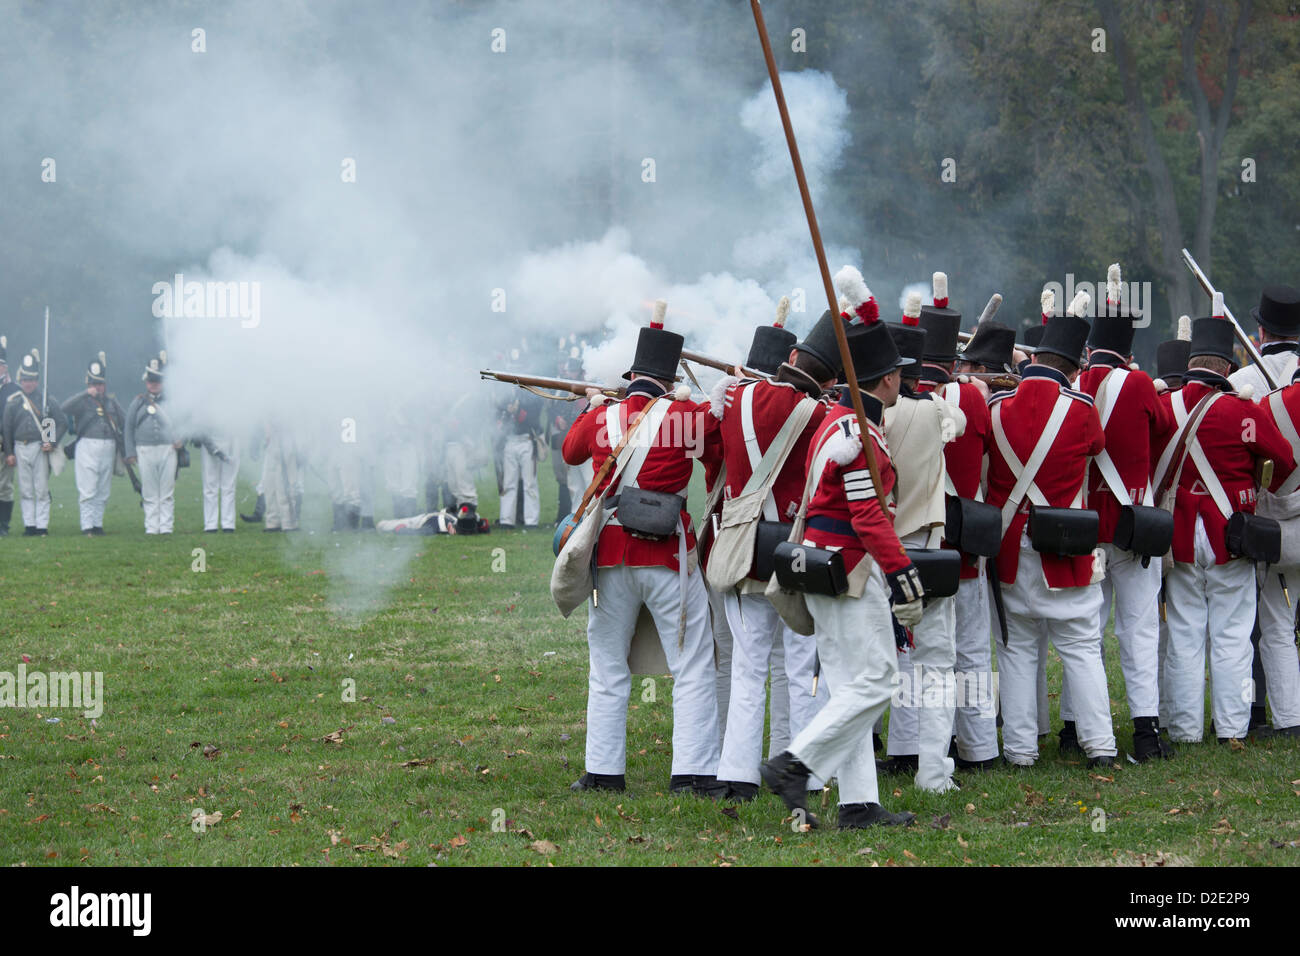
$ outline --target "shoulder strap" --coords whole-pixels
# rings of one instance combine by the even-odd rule
[[[810,397],[802,398],[791,411],[773,439],[767,450],[759,456],[757,435],[753,419],[753,385],[744,389],[741,402],[742,428],[751,467],[751,474],[741,493],[742,496],[761,490],[766,492],[763,508],[765,520],[780,521],[780,516],[770,490],[818,403]]]
[[[1061,393],[1057,399],[1050,415],[1027,461],[1022,465],[1008,441],[1001,419],[1002,403],[994,408],[992,415],[993,430],[998,447],[1009,467],[1018,479],[1002,509],[1003,536],[1007,532],[1023,498],[1028,494],[1035,503],[1046,503],[1046,499],[1038,490],[1034,482],[1036,475],[1061,429],[1073,398]]]
[[[1300,436],[1282,398],[1281,389],[1268,394],[1268,401],[1278,428],[1293,450],[1293,456],[1300,453]],[[1276,493],[1279,497],[1288,495],[1300,488],[1300,467],[1296,467]]]
[[[652,399],[639,416],[632,421],[631,426],[626,434],[622,434],[619,419],[620,405],[606,406],[606,431],[612,441],[618,440],[617,446],[598,470],[575,511],[575,515],[581,518],[599,487],[612,468],[618,466],[605,489],[605,494],[617,479],[626,462],[624,455],[629,440],[640,424],[661,400],[662,396]],[[658,418],[662,422],[662,413]],[[620,436],[615,440],[616,432]],[[611,426],[611,411],[613,422]]]
[[[1101,425],[1105,429],[1114,410],[1117,406],[1119,397],[1130,373],[1129,369],[1113,368],[1103,379],[1098,389],[1096,399]],[[1103,448],[1093,459],[1108,488],[1122,506],[1133,505],[1132,497],[1107,449]],[[1150,505],[1151,490],[1148,482],[1143,497],[1143,503]]]
[[[1175,417],[1178,418],[1179,408],[1183,413],[1179,429],[1164,449],[1155,469],[1155,479],[1153,484],[1159,496],[1168,484],[1167,479],[1175,457],[1178,457],[1177,473],[1174,478],[1173,487],[1177,485],[1186,455],[1186,446],[1191,434],[1210,407],[1223,393],[1212,390],[1201,398],[1189,417],[1186,413],[1185,401],[1179,401],[1175,407]],[[1175,400],[1182,399],[1181,391],[1174,396]]]

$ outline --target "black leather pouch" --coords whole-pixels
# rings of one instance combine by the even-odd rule
[[[1079,556],[1090,554],[1097,546],[1099,530],[1099,514],[1093,510],[1069,508],[1041,508],[1031,504],[1028,520],[1028,535],[1034,550],[1040,553],[1061,556]]]
[[[775,548],[773,560],[774,569],[779,585],[786,590],[830,596],[837,596],[848,591],[848,581],[841,552],[818,548],[796,542],[783,541]]]

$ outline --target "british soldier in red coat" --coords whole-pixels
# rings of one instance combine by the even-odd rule
[[[1071,685],[1079,740],[1092,766],[1111,766],[1116,751],[1098,635],[1101,559],[1094,554],[1058,555],[1046,535],[1040,543],[1044,553],[1034,550],[1027,533],[1029,507],[1061,509],[1056,526],[1064,530],[1085,502],[1088,460],[1104,448],[1104,435],[1091,397],[1073,389],[1089,329],[1086,297],[1080,296],[1064,315],[1050,319],[1017,391],[994,396],[991,405],[994,433],[987,478],[989,502],[1003,509],[1004,535],[996,569],[1003,590],[1007,640],[998,650],[1003,723],[1003,752],[1007,762],[1028,767],[1037,761],[1039,640],[1044,627],[1058,652]]]
[[[826,314],[802,343],[792,334],[773,327],[759,327],[744,367],[773,374],[772,380],[725,378],[714,387],[710,418],[721,436],[725,466],[724,501],[733,501],[743,493],[755,470],[795,411],[804,422],[787,450],[762,508],[762,520],[790,524],[799,507],[805,485],[808,448],[829,407],[821,398],[841,372],[831,315]],[[811,696],[816,658],[816,641],[787,627],[763,592],[768,580],[759,578],[751,564],[747,576],[723,591],[723,606],[733,642],[729,703],[718,775],[732,799],[747,800],[758,794],[768,669],[773,669],[773,713],[785,706],[790,737],[797,736],[829,698],[828,690],[819,683],[817,696]],[[782,664],[785,680],[778,683],[774,658]]]
[[[1162,450],[1155,480],[1158,494],[1174,489],[1173,565],[1165,581],[1169,636],[1166,663],[1170,737],[1176,741],[1199,742],[1203,737],[1205,660],[1208,641],[1214,725],[1220,740],[1246,737],[1253,695],[1251,633],[1256,611],[1255,564],[1251,557],[1229,553],[1226,531],[1234,512],[1254,513],[1258,486],[1256,474],[1265,459],[1275,462],[1270,490],[1275,490],[1294,468],[1293,452],[1271,419],[1247,397],[1235,392],[1226,377],[1233,364],[1233,331],[1228,321],[1206,317],[1193,322],[1189,365],[1183,388],[1168,397],[1178,427]]]
[[[719,751],[714,660],[703,575],[695,566],[695,536],[686,507],[686,493],[695,460],[704,453],[706,406],[685,400],[689,394],[671,393],[684,339],[662,328],[661,321],[641,330],[625,399],[586,410],[575,420],[561,448],[566,463],[576,466],[590,459],[597,472],[644,412],[651,431],[632,435],[630,461],[604,504],[607,518],[596,547],[596,594],[589,611],[588,636],[590,666],[585,772],[572,789],[625,789],[626,722],[631,683],[628,652],[642,604],[652,613],[673,679],[673,751],[670,790],[719,796],[715,775]],[[669,534],[647,533],[648,524],[630,525],[618,499],[639,490],[662,509],[673,494],[681,497],[675,529]],[[600,395],[594,388],[588,393],[594,402]]]
[[[1139,762],[1173,753],[1167,745],[1162,750],[1159,729],[1159,613],[1160,565],[1114,545],[1116,524],[1124,505],[1154,505],[1149,479],[1154,462],[1152,448],[1161,448],[1173,426],[1172,417],[1159,400],[1152,379],[1144,372],[1130,368],[1135,316],[1121,300],[1118,264],[1111,266],[1106,307],[1095,317],[1088,342],[1088,368],[1079,375],[1078,388],[1093,397],[1105,432],[1105,447],[1094,459],[1088,477],[1088,504],[1099,516],[1098,541],[1107,561],[1099,620],[1099,641],[1109,621],[1113,602],[1115,613],[1114,631],[1119,648],[1133,730],[1133,756]],[[1061,691],[1062,750],[1078,749],[1068,680]]]
[[[895,482],[887,443],[880,428],[884,408],[896,401],[900,386],[899,366],[902,362],[869,294],[853,310],[868,325],[850,328],[849,345],[859,383],[882,487],[877,491],[870,474],[856,417],[843,403],[827,415],[811,444],[807,468],[815,483],[808,506],[804,546],[839,550],[850,579],[848,594],[806,594],[823,669],[833,692],[829,701],[785,751],[763,765],[762,778],[790,809],[811,825],[817,824],[807,810],[807,784],[812,773],[823,779],[838,777],[840,829],[911,823],[914,815],[891,813],[880,807],[871,729],[889,703],[898,677],[892,609],[902,627],[914,627],[921,618],[923,591],[918,574],[893,530],[891,515],[880,504]]]
[[[927,357],[922,369],[922,391],[933,389],[951,402],[955,400],[966,419],[965,431],[944,448],[950,496],[983,502],[982,475],[992,437],[988,387],[978,380],[958,381],[952,372],[1007,373],[1013,366],[1014,330],[990,318],[980,323],[961,354],[957,355],[957,329],[923,315],[920,324],[927,329]],[[992,692],[992,653],[990,639],[990,612],[985,558],[963,555],[961,582],[955,600],[955,668],[958,684],[965,689],[956,709],[953,733],[957,744],[956,767],[966,769],[988,769],[996,764],[999,752],[996,722],[996,704]]]

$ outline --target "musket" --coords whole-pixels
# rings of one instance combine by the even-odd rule
[[[750,0],[751,7],[788,147],[831,315],[842,365],[861,439],[861,444],[870,478],[882,511],[888,513],[883,486],[863,403],[846,334],[846,322],[842,319],[808,186],[759,0]]]
[[[997,312],[1003,300],[1002,294],[994,293],[986,305],[977,322],[977,326],[989,319]],[[958,339],[963,343],[968,343],[975,333],[973,332],[958,332]]]
[[[1275,390],[1280,386],[1264,362],[1262,355],[1228,308],[1225,303],[1223,307],[1224,318],[1231,323],[1235,336],[1252,362],[1258,367],[1270,390]],[[1218,292],[1187,249],[1183,248],[1181,252],[1183,260],[1203,290],[1213,300]]]
[[[728,363],[723,360],[684,348],[681,352],[681,359],[731,374],[738,369],[742,377],[770,379],[772,377],[764,373],[746,368],[736,363]]]
[[[997,388],[1007,390],[1014,390],[1021,383],[1021,376],[1015,373],[999,372],[984,373],[966,372],[957,372],[956,377],[959,382],[966,379],[977,379]]]
[[[590,383],[584,381],[544,377],[493,370],[480,370],[480,378],[486,380],[495,380],[516,385],[544,398],[565,401],[573,401],[586,396],[588,389],[595,388],[608,397],[618,399],[625,397],[627,389],[623,386],[612,386]],[[545,392],[538,389],[548,389],[559,392],[569,393],[570,397]]]

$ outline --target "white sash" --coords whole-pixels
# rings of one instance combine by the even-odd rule
[[[1011,447],[1001,422],[1001,402],[994,407],[992,415],[993,430],[999,450],[1011,471],[1017,476],[1017,480],[1002,510],[1002,524],[1004,537],[1022,501],[1027,496],[1031,502],[1041,507],[1049,507],[1049,503],[1035,483],[1036,475],[1061,429],[1073,399],[1064,394],[1060,394],[1041,434],[1027,462],[1022,464]],[[1086,474],[1071,506],[1076,508],[1082,499],[1083,486],[1086,482]]]

